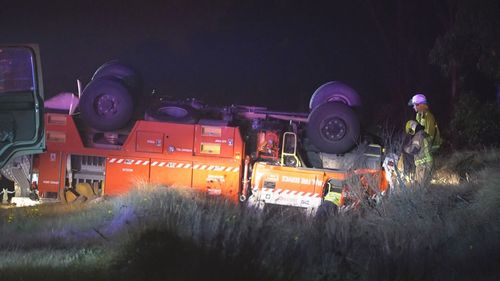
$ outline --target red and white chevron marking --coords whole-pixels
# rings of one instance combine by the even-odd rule
[[[193,165],[189,163],[166,162],[163,162],[155,161],[151,163],[151,166],[155,166],[171,168],[182,169],[204,170],[208,171],[227,172],[239,172],[240,168],[238,167],[224,166],[218,165],[196,164]]]
[[[318,207],[321,205],[322,199],[318,193],[296,191],[283,189],[274,189],[264,188],[260,189],[256,188],[252,188],[253,194],[250,198],[254,197],[253,201],[260,202],[267,204],[273,204],[287,206],[294,206],[301,207],[309,209],[313,209]]]
[[[278,189],[262,188],[262,192],[265,193],[272,193],[276,195],[292,196],[305,197],[310,197],[314,198],[319,197],[321,196],[317,193],[308,192],[298,191],[283,189]],[[252,191],[256,192],[259,190],[255,191],[255,189]]]
[[[149,164],[150,162],[151,161],[143,160],[138,160],[119,158],[110,158],[108,162],[111,163],[123,164],[132,165],[141,165],[145,166]]]
[[[193,165],[189,163],[183,163],[164,161],[155,161],[151,162],[151,167],[160,167],[180,169],[186,169],[201,170],[223,172],[231,172],[235,173],[240,171],[240,167],[224,166],[217,165],[197,164]],[[150,161],[135,160],[120,158],[110,158],[108,162],[111,163],[133,165],[146,165],[150,164]]]

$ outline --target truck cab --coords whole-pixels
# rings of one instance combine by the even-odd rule
[[[45,145],[43,118],[43,91],[39,50],[37,45],[0,45],[0,168],[4,167],[7,163],[13,159],[21,156],[43,152]]]

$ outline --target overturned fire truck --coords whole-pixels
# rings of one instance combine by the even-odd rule
[[[354,176],[372,179],[367,188],[373,193],[382,192],[386,187],[381,168],[381,146],[374,144],[365,145],[362,163],[354,168],[345,163],[354,161],[349,152],[361,143],[360,124],[354,109],[361,104],[360,96],[350,87],[340,82],[328,82],[317,89],[310,98],[310,113],[280,112],[261,107],[234,105],[219,107],[207,105],[195,99],[175,100],[155,94],[150,97],[143,107],[137,105],[144,104],[139,76],[134,69],[117,61],[111,61],[98,68],[91,80],[78,95],[64,94],[46,101],[44,117],[46,149],[43,153],[33,155],[32,161],[22,161],[10,167],[23,166],[25,171],[29,170],[32,184],[37,186],[40,197],[70,202],[79,199],[106,195],[111,196],[120,195],[141,184],[161,187],[186,188],[216,196],[222,196],[236,202],[240,201],[261,207],[268,204],[286,205],[312,209],[319,207],[328,192],[337,192],[341,198],[339,204],[346,204],[346,181]],[[19,182],[19,173],[5,172]],[[31,162],[30,169],[26,168],[27,162]]]

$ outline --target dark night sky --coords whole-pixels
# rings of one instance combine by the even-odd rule
[[[423,90],[433,97],[439,74],[427,64],[427,54],[438,31],[431,5],[417,4],[421,1],[410,1],[400,8],[404,17],[412,15],[410,21],[395,15],[397,5],[362,0],[344,1],[153,1],[35,1],[31,4],[18,1],[2,1],[0,9],[0,38],[5,43],[20,42],[39,43],[42,53],[46,97],[62,91],[76,91],[76,77],[87,82],[100,64],[112,59],[120,59],[136,67],[143,74],[146,93],[154,88],[161,93],[180,97],[197,97],[211,104],[246,104],[261,105],[280,110],[307,110],[308,99],[316,88],[327,81],[338,80],[349,84],[362,95],[366,104],[382,103],[389,99],[403,107],[414,90]],[[400,86],[394,81],[399,76]]]

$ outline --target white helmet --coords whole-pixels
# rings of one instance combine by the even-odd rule
[[[422,103],[426,104],[427,102],[425,95],[421,94],[415,94],[410,100],[408,103],[409,106],[413,106],[417,104],[422,104]]]

